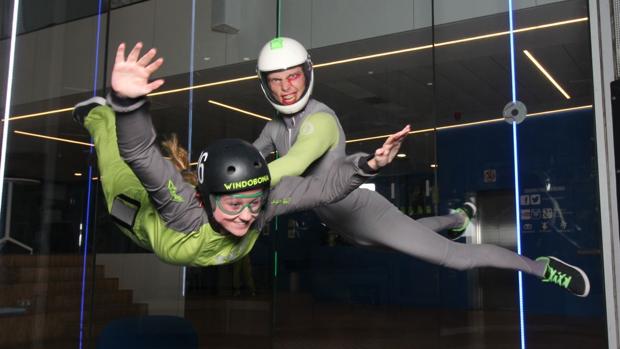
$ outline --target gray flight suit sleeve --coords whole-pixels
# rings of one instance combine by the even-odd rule
[[[158,212],[168,228],[188,233],[196,230],[208,221],[200,202],[196,197],[195,188],[184,180],[179,172],[170,161],[164,158],[156,144],[156,135],[148,109],[150,104],[145,97],[133,99],[118,98],[112,91],[108,96],[108,103],[116,113],[116,118],[118,145],[120,154],[141,182]]]
[[[272,138],[273,128],[273,121],[269,121],[265,126],[261,132],[259,136],[253,143],[253,144],[259,151],[263,156],[263,157],[267,157],[271,152],[275,151],[275,146],[273,142],[273,136]]]
[[[359,167],[360,161],[367,161],[367,154],[358,153],[338,160],[325,173],[304,177],[293,176],[283,177],[281,182],[271,190],[265,212],[265,222],[278,215],[306,210],[341,200],[352,191],[376,174],[366,172]]]

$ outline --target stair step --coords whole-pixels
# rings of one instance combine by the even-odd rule
[[[58,293],[69,294],[73,292],[77,293],[81,293],[82,281],[60,281],[58,282],[33,282],[4,285],[0,285],[0,294],[8,293],[12,292],[21,293],[37,294]],[[119,285],[119,280],[116,278],[104,278],[96,280],[95,287],[98,289],[118,289]],[[89,279],[85,286],[87,290],[90,290],[92,283]]]
[[[34,282],[74,281],[80,281],[83,276],[83,268],[80,266],[73,266],[47,267],[43,266],[39,267],[30,267],[14,266],[9,268],[5,267],[0,269],[0,284],[8,285],[12,284]],[[95,278],[104,278],[104,266],[98,265],[95,269]],[[89,268],[86,275],[88,280],[92,280],[92,268]]]
[[[0,349],[32,347],[50,348],[77,347],[79,342],[81,317],[83,325],[84,343],[90,343],[89,347],[93,347],[97,336],[110,321],[122,318],[148,315],[148,304],[133,303],[133,290],[119,290],[119,279],[105,277],[104,266],[92,264],[93,256],[88,256],[87,261],[84,307],[84,314],[80,313],[82,289],[83,267],[84,258],[80,255],[0,255],[0,311]]]
[[[72,266],[82,266],[84,257],[81,255],[74,254],[66,255],[35,255],[13,254],[9,254],[7,255],[0,255],[0,267],[11,267],[15,266],[26,267],[33,267],[42,266],[49,267]],[[87,256],[87,265],[92,265],[93,256]]]
[[[4,347],[8,346],[42,341],[55,340],[69,340],[73,339],[77,341],[79,337],[80,311],[64,311],[39,314],[30,314],[18,316],[0,317],[0,326],[3,330],[0,333],[0,346]],[[93,326],[95,335],[110,321],[121,318],[146,315],[148,312],[148,308],[146,304],[120,305],[119,306],[111,305],[95,308],[94,313]],[[84,329],[85,333],[89,331],[90,314],[87,310],[84,314]]]
[[[81,294],[76,294],[71,296],[63,295],[46,295],[42,294],[27,298],[23,297],[12,299],[8,299],[0,303],[0,307],[22,307],[26,309],[28,314],[50,312],[62,310],[66,311],[79,309],[82,303]],[[111,291],[96,291],[94,296],[95,306],[99,307],[107,305],[131,305],[133,301],[133,290],[113,290]],[[89,291],[85,295],[84,304],[86,308],[90,308],[92,295]]]

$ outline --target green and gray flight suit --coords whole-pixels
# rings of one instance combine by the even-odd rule
[[[359,168],[358,163],[365,160],[365,154],[356,154],[339,163],[328,173],[319,177],[285,177],[270,191],[267,203],[246,235],[240,238],[227,234],[221,234],[212,228],[195,188],[185,181],[170,161],[164,158],[156,145],[155,133],[148,110],[148,103],[145,98],[126,100],[110,95],[107,102],[113,107],[101,106],[94,108],[84,120],[84,125],[93,138],[97,154],[100,177],[108,209],[117,222],[122,231],[138,245],[152,251],[163,261],[173,264],[197,266],[215,265],[234,262],[249,253],[259,236],[260,231],[270,219],[278,215],[307,209],[339,200],[372,176]]]

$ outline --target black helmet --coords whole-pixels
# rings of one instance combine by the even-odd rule
[[[200,154],[197,171],[199,184],[197,188],[206,204],[211,194],[227,194],[261,188],[270,188],[270,175],[266,161],[257,149],[248,142],[238,139],[223,139],[214,142]]]

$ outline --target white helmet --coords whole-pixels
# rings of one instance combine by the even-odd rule
[[[284,37],[277,37],[265,44],[259,53],[257,65],[257,72],[260,82],[261,87],[268,101],[280,112],[284,114],[293,114],[298,112],[306,106],[312,92],[313,84],[313,74],[312,63],[309,55],[304,47],[297,41],[293,39]],[[267,79],[268,74],[274,72],[286,70],[297,66],[301,66],[306,79],[306,88],[300,99],[296,102],[290,105],[283,105],[273,97]]]

